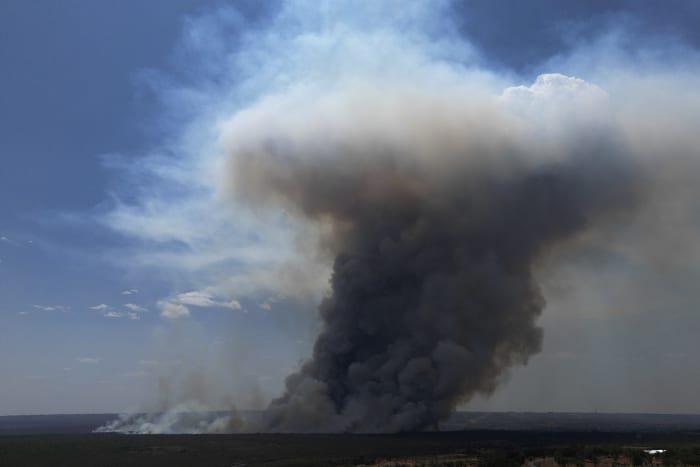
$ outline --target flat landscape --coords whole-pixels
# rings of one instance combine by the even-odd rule
[[[664,415],[553,414],[509,414],[461,413],[454,416],[452,423],[462,420],[479,427],[451,431],[389,435],[323,434],[140,435],[94,434],[87,432],[91,425],[109,419],[110,415],[25,417],[0,417],[3,433],[0,437],[0,466],[309,466],[367,466],[432,465],[459,466],[482,465],[501,466],[534,465],[700,465],[700,417]],[[667,452],[653,456],[644,451],[658,448]],[[498,426],[508,423],[518,429],[503,429]],[[609,428],[602,432],[597,426]]]

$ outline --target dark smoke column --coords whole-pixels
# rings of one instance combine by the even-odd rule
[[[523,363],[541,347],[542,331],[535,323],[545,303],[533,275],[533,266],[542,255],[611,212],[631,205],[635,197],[632,173],[617,147],[599,135],[583,139],[564,157],[544,159],[534,164],[518,162],[536,157],[516,144],[495,145],[502,153],[478,152],[485,144],[434,144],[434,153],[416,155],[405,149],[373,140],[329,140],[320,130],[317,144],[301,144],[273,134],[261,148],[241,152],[236,159],[237,189],[247,197],[280,203],[303,218],[330,226],[322,246],[334,256],[330,292],[320,305],[322,328],[311,357],[297,373],[288,376],[285,394],[270,405],[264,430],[278,431],[340,431],[387,432],[433,429],[459,404],[477,393],[492,393],[505,369]],[[490,139],[488,126],[481,137]]]

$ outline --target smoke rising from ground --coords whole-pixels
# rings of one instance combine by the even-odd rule
[[[532,88],[510,89],[501,96],[490,96],[457,86],[441,89],[367,84],[319,97],[290,112],[278,99],[235,117],[228,128],[232,190],[249,202],[280,204],[292,213],[322,227],[322,249],[334,259],[330,291],[319,307],[322,325],[312,356],[297,373],[288,376],[285,394],[270,405],[266,429],[285,431],[409,431],[435,427],[460,403],[477,393],[491,393],[508,367],[524,363],[541,348],[541,330],[536,323],[545,303],[533,273],[535,263],[553,247],[622,212],[636,207],[642,192],[640,170],[615,132],[584,116],[574,116],[555,130],[543,128],[512,111],[521,93],[532,93]],[[547,75],[538,81],[559,99],[571,92],[591,106],[605,106],[604,92],[582,81],[560,75]],[[536,106],[562,105],[548,97],[526,96]],[[566,103],[554,113],[563,119],[578,108]]]
[[[537,322],[547,302],[542,283],[542,265],[550,276],[590,254],[610,251],[643,264],[658,291],[665,281],[653,272],[657,266],[697,260],[697,191],[692,174],[698,173],[700,99],[696,89],[697,54],[678,55],[679,43],[664,43],[666,64],[659,61],[659,49],[627,55],[614,34],[586,44],[550,62],[566,74],[545,73],[534,79],[485,70],[474,51],[441,16],[447,4],[413,3],[411,8],[391,8],[391,3],[370,2],[354,8],[328,3],[319,10],[314,2],[288,2],[265,30],[252,32],[231,60],[232,92],[203,92],[216,110],[196,122],[195,129],[206,128],[207,164],[196,159],[196,191],[216,190],[216,200],[195,198],[196,207],[214,205],[212,216],[191,216],[185,204],[185,229],[205,229],[210,224],[189,219],[214,219],[217,233],[230,227],[220,220],[227,215],[261,238],[297,229],[305,257],[291,255],[294,268],[279,267],[275,257],[289,258],[289,242],[261,241],[265,265],[242,272],[267,288],[315,290],[319,262],[329,267],[329,281],[319,308],[321,328],[310,357],[287,378],[285,390],[267,409],[263,420],[239,428],[251,431],[342,431],[387,432],[432,429],[460,404],[478,395],[492,394],[514,366],[523,365],[542,348],[542,331]],[[270,224],[249,222],[250,212],[274,214]],[[637,297],[621,299],[624,310],[639,306]],[[230,280],[233,292],[239,293],[241,280]],[[594,295],[584,282],[575,286]],[[686,61],[679,65],[673,58],[682,55]],[[316,253],[307,249],[317,239]],[[681,259],[673,249],[687,252]],[[167,416],[157,426],[169,425]],[[220,94],[223,103],[211,103]]]

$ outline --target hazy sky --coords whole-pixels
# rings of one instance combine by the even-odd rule
[[[370,2],[360,7],[338,2],[212,1],[3,0],[0,9],[0,414],[111,412],[195,399],[212,406],[222,406],[229,397],[241,407],[259,407],[281,391],[283,378],[309,354],[316,331],[315,307],[327,269],[294,265],[298,254],[284,220],[263,218],[227,204],[215,187],[217,128],[241,108],[286,84],[298,70],[281,59],[274,66],[259,58],[285,55],[285,36],[308,54],[300,65],[342,71],[344,57],[304,28],[317,23],[342,30],[387,30],[417,21],[408,5],[394,20],[382,16],[404,2]],[[543,350],[523,367],[515,368],[491,398],[478,398],[463,407],[473,410],[700,412],[700,329],[697,252],[682,249],[697,237],[697,230],[682,235],[689,242],[668,246],[668,257],[685,257],[691,260],[634,264],[623,257],[593,252],[569,268],[562,259],[540,271],[547,305],[540,322],[544,330]],[[595,81],[612,62],[673,75],[679,69],[692,76],[698,69],[700,3],[693,1],[483,1],[444,2],[439,15],[426,19],[425,33],[438,56],[445,52],[458,66],[489,71],[496,84],[530,86],[539,74],[557,72]],[[656,272],[664,266],[663,296],[656,293]],[[357,66],[374,67],[371,56]]]

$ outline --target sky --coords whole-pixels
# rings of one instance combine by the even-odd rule
[[[315,234],[279,213],[257,212],[229,200],[216,181],[222,169],[218,153],[221,135],[240,110],[288,88],[310,86],[360,74],[388,76],[417,66],[425,53],[456,69],[464,67],[492,87],[530,86],[543,73],[562,73],[618,90],[625,75],[644,69],[650,78],[630,81],[631,102],[658,76],[679,87],[656,87],[662,108],[678,99],[687,111],[685,121],[698,117],[698,90],[684,84],[700,70],[700,3],[693,1],[440,1],[439,14],[417,1],[397,13],[396,2],[275,2],[168,0],[148,2],[67,0],[63,2],[6,0],[0,6],[0,415],[154,410],[190,401],[218,409],[231,400],[240,408],[261,408],[282,391],[284,378],[310,354],[319,326],[315,307],[328,281],[328,265],[311,260]],[[617,249],[566,253],[539,270],[547,305],[539,321],[544,331],[543,350],[504,375],[493,395],[474,397],[462,409],[512,411],[700,412],[699,294],[700,254],[684,247],[697,243],[698,207],[685,205],[674,220],[686,226],[681,241],[669,243],[666,254],[679,261],[633,262]],[[417,28],[421,30],[417,55],[366,50],[393,43],[395,30]],[[649,104],[642,109],[652,121],[657,108]]]

